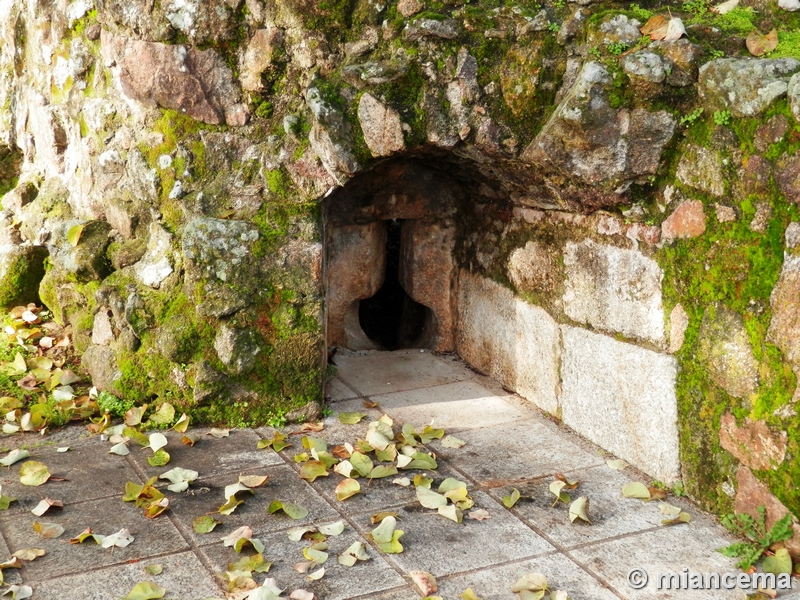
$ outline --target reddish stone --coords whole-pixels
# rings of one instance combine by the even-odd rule
[[[720,440],[721,446],[732,454],[747,467],[758,470],[767,470],[775,468],[783,462],[786,452],[787,434],[784,430],[776,434],[771,431],[763,421],[752,421],[746,418],[741,428],[737,424],[734,415],[728,413],[722,416],[720,424]]]
[[[800,153],[792,157],[783,157],[777,164],[775,179],[781,191],[790,202],[794,202],[800,205]]]
[[[625,237],[641,242],[654,245],[660,242],[662,231],[660,227],[656,226],[647,225],[640,223],[633,223],[628,229]]]
[[[772,174],[772,165],[765,159],[757,155],[753,155],[748,158],[739,173],[742,187],[745,194],[765,194],[769,193],[770,178]]]
[[[706,217],[704,211],[702,202],[695,200],[689,200],[681,203],[675,210],[662,224],[662,239],[666,241],[677,239],[683,239],[697,237],[703,234],[706,229]]]
[[[788,128],[788,121],[785,115],[779,114],[769,119],[766,123],[757,128],[754,137],[754,144],[757,151],[762,152],[766,152],[770,145],[781,141]]]
[[[789,511],[770,491],[768,487],[757,479],[749,468],[742,466],[737,473],[737,491],[734,508],[735,512],[749,515],[758,518],[758,508],[763,505],[765,507],[766,523],[767,528],[771,528],[775,522],[784,517]],[[792,538],[782,543],[795,559],[800,559],[800,525],[795,517],[793,520],[794,534]]]

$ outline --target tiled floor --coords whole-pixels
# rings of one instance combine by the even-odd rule
[[[336,354],[337,373],[327,388],[333,414],[326,418],[324,431],[314,434],[332,444],[354,443],[365,435],[368,422],[387,412],[398,426],[409,422],[419,429],[431,421],[467,443],[459,449],[445,448],[438,439],[427,445],[436,455],[439,468],[431,473],[435,487],[448,476],[466,482],[476,506],[489,512],[489,520],[466,519],[459,525],[421,507],[412,488],[391,484],[392,478],[361,482],[362,493],[341,503],[333,490],[342,477],[333,473],[310,484],[300,479],[294,456],[301,451],[300,436],[290,436],[293,446],[280,453],[255,449],[259,439],[273,437],[271,428],[233,431],[223,440],[205,436],[193,447],[181,445],[178,435],[169,434],[170,466],[156,469],[147,464],[148,452],[135,447],[127,458],[108,454],[108,442],[84,436],[78,427],[57,433],[56,443],[34,446],[32,456],[66,479],[32,489],[19,484],[19,463],[0,472],[3,493],[19,499],[0,515],[0,555],[32,547],[44,548],[48,553],[17,571],[4,570],[5,581],[33,586],[35,600],[86,600],[123,598],[138,581],[151,580],[167,589],[166,598],[189,600],[224,598],[226,591],[218,576],[239,556],[219,538],[245,524],[265,543],[264,557],[275,564],[267,575],[286,588],[285,597],[300,587],[314,592],[320,600],[410,600],[422,597],[409,575],[414,570],[428,571],[437,577],[441,598],[457,600],[468,587],[484,600],[516,599],[510,588],[519,577],[533,571],[546,574],[552,589],[565,590],[573,600],[744,598],[742,591],[656,590],[657,574],[669,572],[736,573],[735,562],[714,551],[733,540],[716,522],[683,499],[669,499],[692,514],[691,524],[663,527],[658,504],[623,498],[620,490],[627,481],[648,479],[630,468],[622,472],[609,469],[603,451],[546,418],[525,401],[475,373],[456,360],[416,350],[393,353]],[[175,466],[197,470],[201,476],[185,493],[171,494],[171,509],[154,520],[145,519],[140,510],[121,500],[126,481],[142,482]],[[312,583],[292,567],[303,560],[304,542],[291,542],[286,530],[304,524],[321,524],[342,519],[347,523],[343,535],[331,538],[325,577]],[[553,505],[548,486],[558,472],[582,482],[572,496],[587,495],[592,524],[570,523],[566,504]],[[383,509],[397,512],[404,553],[385,555],[368,538],[371,514]],[[239,473],[270,475],[270,481],[228,517],[214,513],[224,502],[224,487],[237,481]],[[93,544],[71,545],[66,541],[88,527],[105,535],[127,526],[136,540],[125,549],[105,550]],[[348,568],[338,564],[335,557],[356,540],[364,543],[371,559]],[[300,522],[267,511],[270,501],[295,501],[310,510]],[[41,539],[31,527],[36,520],[62,524],[67,531],[57,539]],[[38,518],[28,512],[45,496],[65,501],[64,509]],[[194,517],[212,513],[222,524],[210,534],[200,535],[191,530]],[[649,571],[650,583],[642,590],[631,589],[625,578],[635,566]],[[341,425],[335,414],[349,411],[367,412],[368,418],[356,425]],[[501,500],[516,487],[523,496],[510,511]],[[12,437],[3,441],[9,448],[31,443],[31,438]],[[158,563],[164,570],[159,576],[148,575],[143,568]],[[778,598],[800,599],[795,579],[795,591],[779,592]],[[71,445],[69,453],[56,453],[56,446]],[[364,408],[363,401],[379,402],[380,408]]]

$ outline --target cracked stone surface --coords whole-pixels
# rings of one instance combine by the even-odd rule
[[[662,527],[658,503],[622,498],[621,487],[631,480],[650,483],[653,479],[631,467],[619,472],[605,465],[609,455],[536,409],[531,402],[502,390],[498,384],[473,372],[457,360],[416,350],[393,353],[337,353],[337,373],[328,386],[330,412],[323,431],[309,435],[325,439],[331,446],[364,438],[368,422],[387,412],[398,425],[409,422],[419,430],[431,421],[467,444],[455,450],[435,439],[426,446],[435,453],[440,468],[430,473],[434,489],[448,476],[466,482],[476,508],[486,509],[492,518],[454,523],[419,505],[413,487],[393,485],[391,479],[361,481],[363,493],[340,503],[333,492],[341,476],[333,473],[310,484],[300,479],[294,456],[303,450],[300,434],[288,436],[292,446],[280,452],[255,449],[259,439],[273,437],[274,429],[231,430],[229,437],[217,439],[198,427],[190,430],[202,436],[193,447],[181,445],[179,435],[167,431],[172,462],[165,468],[152,468],[146,460],[150,453],[131,444],[131,453],[124,457],[108,454],[109,442],[86,436],[83,426],[70,426],[47,438],[17,435],[4,438],[5,448],[25,447],[65,481],[50,481],[38,488],[19,485],[20,462],[0,472],[3,492],[19,499],[0,515],[0,561],[22,548],[46,548],[47,555],[4,574],[8,583],[32,585],[34,600],[109,600],[123,598],[135,584],[149,579],[167,589],[166,598],[189,600],[224,599],[226,590],[219,577],[229,563],[242,558],[219,539],[245,524],[265,543],[264,557],[274,564],[268,574],[255,574],[256,582],[272,576],[287,595],[298,587],[314,592],[319,600],[410,600],[422,598],[409,573],[419,569],[437,576],[440,598],[455,600],[469,587],[483,600],[516,599],[510,588],[519,577],[531,572],[545,573],[553,590],[565,590],[573,600],[743,598],[742,591],[692,590],[661,592],[655,586],[660,572],[738,573],[734,560],[714,551],[734,540],[715,520],[684,498],[668,498],[693,516],[690,524]],[[197,470],[200,476],[185,493],[164,492],[172,499],[169,511],[149,521],[139,509],[121,500],[126,481],[143,482],[176,466]],[[307,542],[291,542],[286,531],[299,525],[324,524],[343,519],[345,532],[327,540],[330,545],[325,577],[312,583],[294,569]],[[554,507],[548,487],[558,472],[581,482],[571,497],[588,496],[591,524],[570,523],[565,503]],[[404,553],[387,555],[369,540],[371,514],[381,510],[397,511]],[[223,502],[223,487],[237,481],[239,473],[269,475],[269,481],[227,517],[214,512]],[[136,539],[129,547],[106,550],[94,544],[70,545],[66,541],[88,527],[106,536],[126,526]],[[273,499],[297,502],[309,509],[308,517],[297,521],[266,510]],[[371,559],[346,569],[335,558],[354,541],[362,541]],[[67,531],[57,539],[40,539],[31,526],[36,520],[62,524]],[[44,496],[64,500],[64,508],[37,518],[28,511]],[[193,518],[210,513],[222,523],[212,532],[201,536],[191,529]],[[627,572],[637,566],[649,572],[650,584],[636,591],[627,586]],[[341,424],[336,414],[355,411],[368,414],[358,425]],[[502,498],[516,488],[523,496],[511,510],[503,507]],[[795,578],[793,591],[780,591],[777,598],[798,599],[800,588]],[[162,574],[149,576],[144,567],[161,564]],[[380,403],[378,408],[364,408],[364,400]],[[412,477],[422,471],[402,471],[398,476]],[[71,451],[57,454],[56,447],[70,445]]]

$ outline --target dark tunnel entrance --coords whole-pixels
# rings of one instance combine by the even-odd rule
[[[361,300],[359,304],[359,322],[367,337],[386,350],[393,350],[409,347],[413,347],[422,334],[429,309],[411,298],[401,284],[400,279],[401,255],[401,235],[402,221],[397,219],[387,221],[387,236],[385,250],[386,265],[384,282],[378,291],[371,297]]]

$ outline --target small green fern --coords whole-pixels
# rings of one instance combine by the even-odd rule
[[[734,534],[745,537],[749,542],[738,542],[717,550],[726,556],[741,558],[737,566],[746,571],[755,563],[772,544],[789,539],[793,536],[792,517],[790,513],[777,522],[767,532],[764,504],[758,508],[758,518],[756,519],[746,514],[738,513],[724,516],[721,520],[722,524]]]

